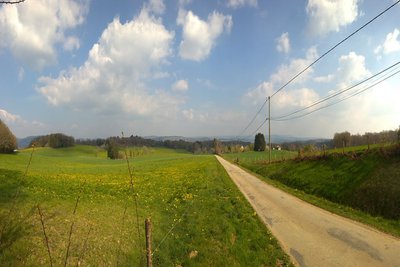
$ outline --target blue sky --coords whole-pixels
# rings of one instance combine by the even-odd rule
[[[265,119],[267,112],[266,106],[246,131],[242,132],[268,96],[331,47],[395,1],[351,0],[266,1],[256,0],[225,0],[211,1],[189,0],[106,1],[50,0],[27,0],[19,5],[0,5],[0,117],[18,137],[56,132],[62,132],[79,138],[104,137],[121,133],[143,135],[175,135],[190,136],[251,135]],[[400,3],[328,55],[271,99],[271,116],[278,117],[305,107],[320,99],[365,79],[400,60]],[[396,75],[357,96],[299,119],[284,121],[272,121],[272,133],[308,137],[332,137],[334,133],[347,130],[353,133],[394,129],[400,126],[400,75]],[[348,91],[347,96],[363,88]],[[259,131],[267,132],[265,124]]]

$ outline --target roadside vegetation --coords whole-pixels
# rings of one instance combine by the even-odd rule
[[[0,248],[0,263],[6,266],[27,266],[50,265],[49,250],[54,265],[108,266],[112,265],[137,266],[144,263],[144,219],[151,216],[153,225],[153,261],[155,266],[287,266],[291,265],[288,257],[229,178],[221,165],[210,155],[195,155],[182,151],[163,148],[129,148],[127,152],[133,171],[134,191],[130,190],[130,181],[126,160],[107,160],[106,150],[93,146],[77,145],[73,147],[54,149],[48,147],[35,149],[27,175],[24,175],[33,149],[28,149],[12,154],[0,154],[0,225],[2,229]],[[134,197],[137,196],[139,225],[136,224]]]
[[[269,165],[267,153],[263,152],[262,159],[254,159],[258,153],[226,154],[224,157],[257,174],[267,181],[307,201],[344,216],[361,221],[396,236],[400,236],[400,148],[398,144],[384,146],[380,145],[367,146],[349,147],[342,149],[336,149],[295,155],[291,154],[294,158],[290,160],[278,160]],[[276,158],[290,152],[281,151],[273,151]]]

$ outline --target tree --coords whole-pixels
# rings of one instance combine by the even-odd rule
[[[223,149],[223,147],[220,141],[215,138],[214,137],[213,144],[214,148],[214,152],[215,154],[220,155],[222,153]]]
[[[60,133],[55,133],[57,134],[50,134],[49,136],[48,143],[49,147],[54,148],[58,148],[71,147],[75,145],[75,141],[73,137]]]
[[[340,133],[335,133],[334,135],[334,139],[333,139],[335,147],[339,148],[340,147],[346,147],[350,145],[351,138],[351,134],[347,131]]]
[[[17,147],[17,142],[16,138],[7,126],[7,125],[0,120],[0,153],[13,153],[14,151]]]
[[[119,153],[120,147],[116,140],[112,139],[114,138],[110,138],[106,140],[106,144],[107,156],[108,157],[111,159],[119,159]]]
[[[266,143],[264,135],[262,133],[258,133],[255,137],[254,146],[254,151],[265,151],[266,145]]]
[[[397,131],[397,141],[400,145],[400,125]]]

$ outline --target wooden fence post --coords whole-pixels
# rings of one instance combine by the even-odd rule
[[[152,267],[152,250],[151,241],[152,231],[151,218],[147,218],[145,221],[145,225],[146,241],[146,251],[147,267]]]

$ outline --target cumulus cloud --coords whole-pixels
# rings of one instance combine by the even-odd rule
[[[187,119],[192,120],[194,119],[194,113],[193,109],[186,109],[188,110],[183,110],[182,112],[183,116]]]
[[[277,71],[271,75],[270,79],[272,83],[279,86],[285,83],[313,62],[318,56],[317,50],[315,47],[311,47],[309,50],[308,48],[305,58],[296,58],[291,60],[288,64],[284,64],[279,67]],[[309,68],[309,69],[291,83],[296,84],[301,83],[309,79],[310,76],[313,72],[313,68]]]
[[[74,50],[79,49],[80,45],[79,39],[77,37],[73,36],[70,36],[66,38],[64,44],[63,43],[64,50],[69,51],[70,51]]]
[[[232,25],[232,17],[228,15],[224,15],[215,11],[209,15],[207,21],[202,20],[191,11],[186,11],[180,8],[177,20],[178,25],[182,26],[183,30],[182,37],[183,39],[180,44],[179,51],[180,56],[185,59],[197,61],[201,61],[208,57],[218,38],[223,32],[230,32]]]
[[[162,65],[166,63],[168,58],[171,54],[171,44],[175,34],[166,30],[160,20],[150,15],[145,7],[136,18],[123,24],[118,17],[114,19],[103,32],[98,42],[94,44],[85,63],[79,67],[62,71],[57,78],[45,77],[40,78],[41,86],[38,90],[47,100],[53,106],[67,105],[76,110],[89,110],[102,113],[115,114],[120,113],[142,115],[158,114],[162,116],[168,116],[174,113],[182,100],[162,90],[151,90],[145,83],[147,78],[151,78],[159,72]]]
[[[172,85],[172,89],[173,91],[184,92],[188,90],[189,86],[188,82],[185,80],[179,80]]]
[[[374,51],[376,55],[377,54],[380,55],[381,53],[386,54],[392,53],[395,52],[400,51],[400,40],[398,39],[400,32],[396,27],[393,31],[393,32],[388,33],[385,40],[383,44],[376,47]]]
[[[290,49],[290,43],[289,36],[288,32],[284,32],[286,33],[282,33],[282,35],[278,38],[276,39],[277,43],[276,49],[280,52],[282,52],[286,54],[289,53]]]
[[[23,80],[25,75],[25,71],[24,68],[21,67],[18,72],[18,81],[22,81]]]
[[[264,101],[266,97],[271,95],[280,87],[305,68],[319,56],[315,47],[311,47],[307,52],[305,57],[292,59],[288,64],[284,64],[279,67],[276,72],[270,75],[269,79],[261,83],[255,88],[248,91],[245,96],[246,101],[249,101],[253,104],[258,104]],[[274,100],[275,108],[281,108],[286,106],[297,107],[302,107],[315,100],[319,97],[311,88],[301,87],[300,89],[282,90]],[[313,68],[310,68],[291,83],[294,85],[299,85],[304,83],[309,80],[311,75],[313,72]]]
[[[306,11],[309,17],[309,28],[311,32],[316,35],[323,35],[329,32],[334,31],[338,32],[340,28],[349,24],[353,22],[357,19],[358,15],[358,8],[359,0],[339,0],[335,1],[327,0],[309,0],[306,9]]]
[[[328,83],[332,81],[335,77],[335,75],[333,74],[329,74],[325,76],[319,76],[314,78],[313,80],[318,83]]]
[[[148,9],[156,14],[162,14],[164,13],[166,8],[165,9],[165,5],[163,1],[164,0],[150,0],[148,4]]]
[[[2,5],[0,9],[0,47],[5,47],[11,50],[14,56],[31,68],[36,70],[40,70],[47,66],[54,64],[57,60],[56,48],[55,45],[61,43],[68,50],[77,48],[77,38],[73,36],[66,36],[67,31],[74,28],[83,23],[88,10],[88,3],[79,1],[67,0],[37,0],[33,1],[29,1],[16,5]]]
[[[21,119],[22,118],[18,115],[17,115],[10,113],[3,109],[0,109],[0,119],[1,119],[7,123],[20,121]]]
[[[238,8],[244,6],[246,6],[257,7],[258,3],[258,1],[256,0],[228,0],[227,5],[228,6],[234,8]]]
[[[339,67],[337,71],[336,77],[340,78],[339,83],[340,87],[344,87],[349,85],[356,81],[358,81],[371,75],[370,71],[366,68],[365,61],[365,57],[361,55],[357,55],[355,52],[351,52],[347,55],[342,55],[339,59]]]
[[[28,135],[32,135],[43,134],[43,130],[47,127],[44,123],[34,120],[32,121],[28,121],[24,119],[19,115],[11,113],[4,109],[0,109],[0,119],[6,123],[7,125],[16,136],[20,136],[20,137]]]

